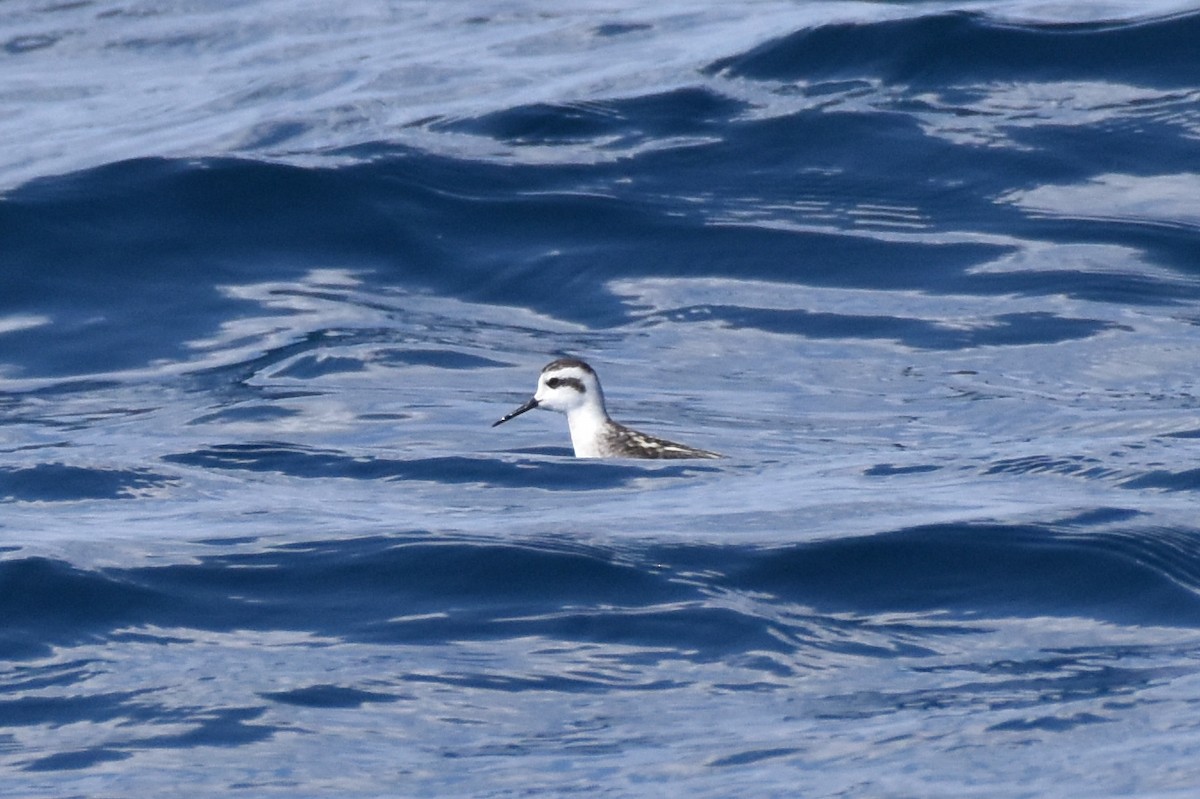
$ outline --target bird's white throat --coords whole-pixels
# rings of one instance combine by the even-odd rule
[[[607,429],[612,423],[603,408],[591,403],[574,408],[566,414],[572,443],[576,457],[587,458],[596,458],[603,457],[602,444]]]

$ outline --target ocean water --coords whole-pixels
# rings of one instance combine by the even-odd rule
[[[8,0],[0,11],[0,796],[495,797],[1194,797],[1200,774],[1200,4],[1177,2],[633,2],[357,3]],[[601,375],[614,417],[652,433],[724,453],[722,461],[576,461],[562,416],[541,412],[489,427],[532,393],[540,366],[563,354],[587,359]]]

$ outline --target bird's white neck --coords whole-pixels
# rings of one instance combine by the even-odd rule
[[[605,430],[611,422],[603,406],[597,403],[590,403],[572,409],[566,414],[575,455],[580,458],[596,458],[603,457],[602,444]]]

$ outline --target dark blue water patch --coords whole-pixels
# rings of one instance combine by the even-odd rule
[[[804,750],[793,747],[778,747],[765,749],[751,749],[715,759],[706,764],[708,767],[718,768],[750,765],[767,760],[799,754]]]
[[[40,34],[33,35],[21,35],[13,37],[4,42],[2,46],[5,52],[11,55],[19,55],[52,47],[62,39],[62,35]]]
[[[1104,526],[1123,522],[1127,522],[1145,515],[1145,511],[1124,507],[1096,507],[1080,511],[1062,519],[1055,520],[1054,527],[1071,527],[1082,528]]]
[[[222,548],[233,547],[254,543],[259,540],[256,536],[224,536],[219,537],[200,539],[195,540],[194,543],[205,546]]]
[[[1181,431],[1176,432],[1161,434],[1161,437],[1166,438],[1176,438],[1193,439],[1200,438],[1200,429],[1195,429],[1191,430]]]
[[[410,365],[431,366],[443,369],[465,370],[509,366],[513,364],[492,359],[451,350],[411,349],[394,349],[378,354],[375,359],[377,362],[389,365]]]
[[[81,658],[58,663],[44,664],[29,667],[18,665],[5,670],[3,681],[0,681],[0,695],[19,694],[51,688],[72,685],[89,676],[94,669],[94,661]]]
[[[59,463],[47,463],[29,467],[0,467],[0,502],[64,502],[94,499],[123,499],[134,498],[144,491],[177,485],[176,479],[144,469],[115,469],[72,466]]]
[[[1043,473],[1094,479],[1110,478],[1121,474],[1120,470],[1106,465],[1103,461],[1089,456],[1075,455],[1034,455],[1015,458],[999,459],[986,469],[984,474],[1039,474]]]
[[[1042,716],[1009,720],[988,727],[988,731],[995,732],[1030,732],[1037,731],[1064,732],[1083,725],[1089,725],[1101,723],[1112,723],[1115,719],[1088,712],[1082,712],[1066,715]]]
[[[145,610],[156,603],[150,594],[107,572],[82,570],[55,561],[33,558],[0,562],[0,613],[5,622],[0,628],[0,660],[9,661],[0,690],[0,727],[33,727],[51,729],[73,724],[103,727],[114,733],[103,745],[61,751],[12,765],[27,772],[71,771],[121,759],[146,748],[192,748],[196,746],[235,746],[268,738],[278,729],[254,722],[265,710],[265,706],[217,707],[172,704],[171,692],[162,693],[160,686],[115,691],[86,691],[73,689],[98,673],[106,673],[112,663],[85,658],[20,665],[13,660],[49,656],[48,646],[62,646],[99,641],[125,641],[128,631],[107,634],[129,621],[145,617]],[[12,642],[22,636],[38,645],[13,648]],[[163,729],[170,731],[160,735],[143,733]],[[51,695],[37,693],[48,688],[54,689]]]
[[[35,760],[25,765],[22,770],[29,772],[44,772],[86,769],[100,764],[124,760],[132,756],[132,752],[121,751],[108,746],[100,746],[87,749],[55,753]]]
[[[1032,526],[950,526],[946,525],[845,540],[796,544],[769,550],[738,546],[688,545],[614,549],[565,540],[510,542],[410,535],[289,543],[251,552],[212,552],[187,563],[87,570],[37,558],[0,561],[0,657],[14,662],[78,643],[130,641],[187,646],[189,632],[296,631],[335,641],[425,646],[492,641],[542,641],[555,650],[581,644],[617,645],[612,661],[638,669],[625,675],[599,673],[505,673],[469,667],[400,672],[387,687],[374,688],[325,682],[259,695],[267,706],[173,707],[157,702],[155,690],[47,697],[24,696],[29,690],[86,680],[92,667],[83,659],[43,673],[30,664],[19,678],[0,688],[0,717],[10,725],[103,724],[133,731],[167,723],[171,732],[106,741],[102,748],[25,764],[29,769],[71,769],[93,757],[154,747],[234,746],[268,739],[280,729],[259,720],[271,703],[317,708],[353,708],[410,698],[403,685],[420,681],[462,689],[591,693],[615,689],[655,691],[687,684],[686,671],[667,679],[642,675],[657,662],[722,662],[775,677],[795,675],[794,655],[819,649],[874,658],[919,658],[936,653],[930,638],[985,633],[989,617],[1066,615],[1142,624],[1195,626],[1200,620],[1200,546],[1182,530],[1164,547],[1165,535],[1071,535]],[[955,673],[954,682],[932,689],[881,691],[823,698],[819,716],[860,719],[905,708],[984,707],[1040,714],[1047,694],[1064,700],[1119,696],[1163,677],[1153,670],[1120,666],[1128,658],[1111,651],[1049,654],[1039,649],[1039,660],[939,665]],[[938,626],[881,619],[881,614],[930,613]],[[172,630],[170,642],[153,640],[159,628]],[[973,668],[987,671],[979,679],[959,677]]]
[[[860,690],[822,698],[814,715],[822,719],[851,720],[893,717],[898,709],[943,712],[947,710],[1019,713],[1024,721],[1053,723],[1046,714],[1047,697],[1053,697],[1057,704],[1103,701],[1111,709],[1150,686],[1177,677],[1180,670],[1152,664],[1143,666],[1117,665],[1127,661],[1148,658],[1145,647],[1105,646],[1101,645],[1044,657],[1041,649],[1032,657],[1013,660],[956,662],[928,667],[916,663],[909,666],[914,672],[950,675],[936,688]],[[1108,717],[1094,714],[1101,721]]]
[[[1047,312],[1008,313],[980,319],[977,327],[966,329],[926,320],[880,315],[869,316],[805,311],[800,309],[768,309],[723,305],[702,305],[669,310],[658,314],[673,321],[718,321],[734,329],[753,329],[817,339],[886,339],[917,349],[940,350],[963,350],[989,346],[1016,346],[1053,343],[1090,338],[1110,330],[1130,330],[1126,327],[1105,320],[1070,318]]]
[[[577,213],[556,222],[556,250],[568,257],[560,242],[587,242],[606,230],[621,230],[620,217],[605,208],[615,200],[631,211],[649,212],[626,230],[639,237],[647,222],[662,226],[656,240],[681,249],[690,264],[707,274],[720,251],[706,257],[707,248],[732,232],[707,229],[709,221],[726,213],[744,219],[762,207],[775,209],[767,218],[804,221],[804,212],[779,212],[805,198],[828,203],[832,209],[852,209],[860,202],[888,202],[951,223],[963,218],[1008,232],[1014,210],[996,207],[993,197],[1014,188],[1085,179],[1095,174],[1095,165],[1082,156],[1077,162],[1059,152],[961,146],[929,134],[912,114],[820,110],[762,119],[742,118],[740,105],[696,101],[696,94],[676,93],[608,102],[604,134],[622,130],[632,134],[650,118],[695,119],[691,124],[710,133],[712,141],[683,148],[656,148],[621,163],[536,167],[525,191],[536,191],[544,204],[556,190],[567,200],[587,190],[592,195],[579,205],[592,208],[592,225],[573,222]],[[897,268],[875,270],[883,279],[897,272],[911,277],[923,259],[904,256],[919,250],[934,266],[951,254],[1002,254],[1004,248],[890,241],[895,253],[878,252],[870,264],[876,267],[898,261]],[[801,267],[795,253],[811,253],[811,263],[847,266],[837,254],[821,252],[822,234],[758,230],[766,247],[775,236],[794,243],[789,253],[778,258],[768,249],[749,261],[747,277],[762,277],[768,265]],[[480,120],[456,122],[511,143],[512,137],[488,124],[495,115]],[[652,269],[662,256],[640,241],[638,246],[653,258],[631,258],[629,265]],[[553,117],[555,108],[501,111],[501,116]],[[546,224],[547,217],[531,210],[519,227],[531,232]],[[697,247],[675,232],[681,225],[693,228],[707,245]],[[834,237],[853,251],[857,235]],[[512,244],[497,243],[498,251],[511,254]],[[487,179],[475,182],[479,188],[490,184]],[[471,230],[487,230],[487,221]],[[684,131],[661,131],[664,137]],[[548,138],[537,146],[554,146]]]
[[[1200,468],[1177,471],[1162,469],[1151,471],[1121,483],[1120,487],[1128,489],[1159,489],[1167,491],[1195,491],[1200,490]]]
[[[915,110],[808,111],[758,120],[743,105],[707,89],[692,88],[583,106],[523,106],[442,125],[526,147],[553,147],[582,137],[663,144],[680,137],[698,138],[690,147],[647,147],[615,163],[497,164],[375,144],[346,152],[362,162],[336,168],[305,168],[232,159],[128,161],[70,175],[38,180],[9,192],[0,204],[0,310],[45,316],[50,322],[0,335],[0,360],[20,375],[63,376],[189,357],[187,342],[209,336],[231,317],[288,312],[229,295],[220,286],[295,279],[332,263],[367,275],[366,292],[394,287],[525,307],[599,327],[629,322],[629,308],[607,288],[612,279],[679,275],[757,278],[806,284],[984,294],[1056,294],[1130,302],[1179,301],[1181,288],[1148,278],[1047,269],[1019,274],[979,274],[969,269],[1011,250],[994,244],[934,242],[937,232],[967,230],[1056,241],[1111,241],[1145,250],[1156,261],[1194,271],[1197,247],[1194,230],[1167,230],[1135,220],[1047,220],[995,199],[1020,189],[1084,183],[1103,171],[1156,176],[1191,169],[1191,139],[1167,121],[1138,119],[1136,124],[1037,124],[1006,132],[1023,146],[989,147],[950,142],[925,130]],[[1036,42],[1163,37],[1165,44],[1187,40],[1200,15],[1138,25],[1023,29],[968,15],[946,15],[866,25],[820,27],[767,47],[853,66],[856,58],[897,60],[896,52],[982,37],[1024,81],[1036,79],[1038,61],[1010,57],[1028,33],[1036,57]],[[892,203],[928,221],[931,241],[878,241],[847,222],[846,232],[772,228],[771,222],[810,223],[800,206],[810,199],[841,213],[862,203]],[[830,36],[889,40],[892,49],[821,45]],[[1091,82],[1107,79],[1108,42],[1104,62],[1082,61]],[[1175,62],[1139,58],[1145,69],[1187,73]]]
[[[1200,62],[1195,42],[1200,36],[1200,13],[1194,12],[1145,21],[1118,23],[1102,22],[1063,24],[1002,22],[980,14],[957,12],[867,23],[845,23],[798,31],[744,53],[712,63],[707,71],[763,80],[841,80],[870,77],[892,84],[940,88],[962,83],[1088,80],[1101,75],[1113,82],[1163,87],[1191,87]]]
[[[567,447],[547,446],[535,446],[533,447],[522,447],[509,450],[512,454],[517,454],[544,457],[556,457],[563,458],[574,457],[574,453],[573,449]]]
[[[627,598],[640,603],[660,603],[695,594],[690,589],[673,584],[662,575],[616,560],[608,551],[571,545],[495,543],[396,537],[301,543],[272,548],[263,552],[206,556],[199,565],[183,565],[119,572],[119,576],[155,591],[178,592],[193,597],[198,609],[221,603],[230,595],[254,598],[250,604],[235,602],[211,616],[218,628],[283,624],[284,628],[350,632],[387,625],[398,616],[415,617],[415,623],[430,633],[429,641],[453,638],[454,613],[479,613],[503,617],[517,608],[541,610],[619,605]],[[304,618],[293,618],[290,604],[301,584],[309,595],[313,610]],[[255,624],[256,606],[266,611]],[[447,613],[447,619],[432,618],[437,613]]]
[[[0,658],[28,657],[47,654],[54,645],[80,642],[99,632],[105,632],[122,625],[123,620],[137,616],[140,608],[156,599],[138,586],[111,579],[101,574],[78,569],[60,561],[38,558],[22,558],[0,561],[0,618],[5,619],[0,631]]]
[[[940,470],[942,467],[928,464],[922,465],[898,466],[888,463],[879,463],[863,471],[864,476],[881,477],[927,473]]]
[[[19,764],[20,769],[29,772],[66,771],[84,769],[101,763],[123,760],[138,751],[150,748],[192,749],[198,746],[239,746],[271,738],[279,728],[253,722],[265,712],[266,707],[240,707],[211,709],[194,707],[174,707],[154,702],[148,693],[109,694],[89,693],[64,697],[31,697],[0,703],[0,723],[33,725],[49,728],[75,723],[110,726],[115,732],[114,739],[101,745],[66,751],[61,751]],[[133,736],[123,731],[132,730],[161,729],[164,725],[173,731],[161,735]]]
[[[512,693],[521,693],[530,691],[566,693],[603,693],[609,689],[607,681],[581,676],[568,676],[561,674],[504,674],[472,672],[447,671],[436,673],[409,673],[400,678],[407,683],[430,684],[449,687],[459,690],[470,689]],[[680,683],[668,680],[654,680],[643,683],[622,683],[623,690],[660,690],[681,687]]]
[[[957,330],[947,336],[944,330],[935,330],[935,335],[925,342],[915,342],[914,346],[930,349],[966,349],[988,346],[1022,346],[1034,344],[1049,344],[1095,337],[1101,333],[1114,330],[1130,332],[1132,328],[1103,320],[1080,318],[1068,318],[1047,312],[1023,312],[1001,314],[991,317],[981,329]]]
[[[114,643],[149,644],[163,646],[177,644],[187,644],[192,643],[191,639],[182,636],[158,634],[127,630],[114,633],[107,636],[107,640]]]
[[[44,654],[51,647],[112,638],[146,626],[179,630],[298,630],[346,641],[427,645],[469,640],[536,639],[627,644],[657,653],[657,657],[708,661],[788,649],[764,619],[708,602],[704,590],[661,569],[623,561],[606,550],[461,541],[438,543],[387,538],[310,543],[280,547],[257,553],[205,557],[195,564],[86,571],[59,563],[30,559],[0,564],[0,614],[13,620],[0,639],[0,655],[15,660]],[[461,675],[462,680],[484,679],[481,675]],[[604,677],[580,679],[594,685]],[[646,650],[630,657],[646,659]]]
[[[943,612],[950,617],[1050,615],[1089,617],[1124,623],[1194,626],[1200,624],[1200,538],[1154,531],[1146,535],[1062,534],[1036,526],[970,525],[936,525],[859,538],[840,539],[779,549],[743,559],[728,570],[728,585],[740,590],[761,592],[825,610],[871,613],[902,610]]]
[[[269,349],[254,357],[235,363],[195,370],[188,374],[193,387],[202,392],[243,393],[239,400],[251,397],[257,400],[313,396],[320,396],[322,392],[313,390],[283,389],[252,384],[246,381],[264,375],[307,380],[331,374],[362,372],[369,364],[423,366],[452,370],[466,370],[507,366],[512,364],[447,348],[427,348],[415,349],[393,346],[407,338],[405,334],[390,328],[357,328],[348,330],[328,329],[309,331],[286,343]],[[371,355],[360,358],[335,354],[362,345],[372,345]],[[345,303],[348,297],[338,296],[330,301]],[[359,300],[353,300],[356,305],[366,304]]]
[[[355,456],[332,450],[322,450],[281,442],[216,445],[200,450],[163,456],[165,462],[211,469],[267,472],[305,478],[336,478],[397,481],[418,480],[449,484],[469,483],[492,486],[535,488],[554,490],[582,490],[619,487],[648,476],[666,479],[717,471],[717,467],[686,465],[655,465],[588,462],[572,458],[548,461],[541,459],[504,460],[497,458],[452,456],[409,459],[405,460],[368,456]]]
[[[118,381],[114,380],[85,378],[57,381],[48,385],[36,387],[24,392],[11,392],[0,395],[7,401],[19,402],[23,397],[30,397],[54,399],[75,394],[101,393],[123,385]]]
[[[249,553],[214,553],[192,563],[122,569],[85,570],[35,557],[0,562],[1,656],[15,660],[47,654],[51,647],[120,637],[148,627],[175,630],[172,639],[186,639],[186,630],[293,630],[346,641],[415,644],[526,638],[618,644],[698,661],[755,658],[755,668],[779,669],[779,663],[760,664],[762,653],[824,647],[871,657],[920,656],[924,649],[897,623],[892,641],[881,641],[877,613],[934,613],[945,621],[939,635],[965,634],[982,619],[1019,616],[1078,616],[1114,622],[1189,627],[1200,625],[1200,541],[1185,532],[1107,533],[1060,532],[1033,526],[942,525],[858,538],[798,544],[764,551],[738,546],[671,546],[618,553],[571,543],[438,540],[422,535],[297,543]],[[776,605],[790,608],[791,621],[780,619]]]
[[[315,708],[356,708],[368,703],[388,703],[397,701],[398,697],[394,695],[351,688],[336,685],[320,684],[285,691],[261,693],[262,698],[283,704]]]
[[[295,138],[303,135],[311,130],[314,126],[308,122],[286,121],[279,122],[264,122],[254,126],[251,130],[247,131],[240,147],[252,151],[286,150],[286,143]]]
[[[369,639],[376,642],[409,643],[437,635],[460,639],[473,633],[475,637],[512,639],[544,637],[559,641],[579,641],[657,650],[663,660],[683,658],[693,662],[714,662],[740,658],[748,653],[793,652],[794,645],[782,640],[762,618],[736,610],[713,606],[698,597],[689,604],[674,604],[669,607],[646,606],[644,597],[632,595],[619,604],[601,607],[570,604],[564,609],[544,608],[542,613],[523,619],[494,619],[484,627],[480,619],[469,617],[440,621],[380,625],[370,632]],[[778,673],[783,670],[777,663],[758,664],[758,668]],[[878,648],[864,647],[864,653],[878,654]],[[580,683],[598,684],[599,679],[581,679]]]
[[[312,379],[335,374],[346,374],[362,372],[366,370],[366,364],[359,358],[341,356],[319,355],[305,355],[296,359],[282,368],[271,373],[271,377],[281,377],[301,379]]]
[[[266,707],[260,706],[219,708],[194,712],[189,711],[181,721],[189,723],[191,728],[179,733],[131,738],[126,743],[131,749],[152,748],[190,749],[201,746],[235,747],[267,740],[282,728],[277,726],[252,722],[266,713]]]
[[[356,175],[335,170],[311,170],[228,160],[197,162],[188,160],[140,159],[32,182],[8,193],[0,205],[0,311],[42,314],[53,322],[0,336],[0,357],[29,375],[54,376],[139,366],[160,358],[187,360],[187,342],[212,335],[222,321],[252,310],[258,315],[289,313],[221,292],[221,286],[294,278],[332,263],[368,267],[376,257],[390,251],[383,261],[394,261],[398,251],[417,257],[423,246],[373,207],[375,198],[355,187]],[[36,361],[19,355],[37,351]]]
[[[431,128],[482,135],[512,144],[564,144],[594,141],[602,148],[628,149],[643,141],[655,141],[677,137],[719,133],[722,124],[744,112],[747,105],[705,89],[688,87],[660,94],[642,96],[607,102],[599,101],[575,104],[537,104],[517,107],[472,118],[453,120],[435,124]]]
[[[43,772],[85,769],[100,763],[127,759],[136,751],[148,749],[191,749],[202,746],[235,747],[270,739],[281,728],[253,722],[266,711],[265,707],[220,708],[211,710],[188,709],[183,711],[150,703],[105,703],[102,696],[72,697],[73,703],[85,709],[78,721],[93,723],[116,720],[131,728],[144,728],[169,722],[173,728],[186,727],[185,731],[153,736],[126,737],[97,746],[51,754],[25,763],[21,769],[30,772]],[[66,724],[63,716],[56,715],[41,722],[47,726]],[[106,717],[90,715],[102,706],[110,715]]]
[[[433,543],[396,539],[363,539],[285,546],[259,553],[205,557],[197,564],[88,571],[57,562],[33,558],[0,562],[0,614],[7,622],[0,634],[0,656],[12,659],[43,655],[52,647],[73,644],[147,626],[182,630],[299,629],[346,640],[428,643],[570,632],[585,639],[652,640],[660,647],[677,640],[693,644],[742,638],[723,610],[707,614],[699,607],[675,609],[680,600],[697,600],[696,589],[673,581],[668,576],[617,561],[607,551],[459,542]],[[670,606],[658,619],[647,608]],[[770,638],[762,629],[754,637]]]
[[[300,411],[275,405],[251,404],[243,404],[199,416],[189,421],[190,425],[206,424],[217,422],[227,423],[248,422],[273,422],[297,416]]]
[[[615,37],[643,31],[652,30],[653,26],[646,23],[607,23],[598,26],[593,30],[594,34],[600,37]]]
[[[303,168],[228,159],[201,161],[142,160],[31,183],[9,193],[0,206],[0,312],[38,314],[50,322],[0,335],[0,359],[18,375],[66,376],[191,357],[188,341],[211,336],[229,317],[288,313],[223,292],[220,286],[297,279],[332,262],[363,274],[366,291],[401,288],[536,310],[597,327],[626,324],[631,309],[607,287],[616,278],[721,276],[819,285],[977,294],[1065,294],[1151,302],[1180,301],[1180,287],[1143,277],[1067,272],[979,274],[970,270],[1012,250],[993,244],[881,240],[852,233],[711,223],[765,207],[779,209],[813,196],[851,208],[861,201],[898,203],[950,229],[982,229],[1075,241],[1117,235],[1028,218],[1019,208],[996,204],[993,197],[1027,186],[1094,178],[1096,152],[1106,152],[1106,134],[1097,131],[1077,163],[1064,163],[1060,152],[957,147],[928,134],[910,116],[861,113],[800,114],[768,120],[734,120],[735,109],[712,103],[661,97],[618,102],[614,124],[635,127],[675,113],[675,102],[720,132],[709,145],[644,153],[619,164],[498,165],[394,148],[366,162],[336,169]],[[1171,264],[1187,264],[1196,251],[1195,236],[1137,227],[1125,233]],[[462,369],[485,364],[452,359],[431,365]],[[296,356],[321,345],[308,339],[295,343]],[[307,361],[294,367],[321,371],[321,363]]]
[[[628,307],[606,287],[611,280],[626,277],[730,275],[816,284],[961,290],[966,268],[1001,256],[1010,248],[988,244],[879,241],[867,237],[710,224],[727,202],[740,211],[743,201],[791,203],[811,190],[814,178],[804,170],[823,165],[821,145],[810,141],[809,127],[820,130],[835,150],[830,156],[847,185],[828,188],[855,196],[868,191],[876,174],[890,182],[915,169],[912,158],[896,165],[876,158],[859,165],[864,150],[898,148],[894,129],[898,124],[922,141],[927,139],[913,122],[827,115],[753,124],[754,137],[727,129],[725,144],[645,154],[633,165],[508,166],[501,171],[489,164],[465,163],[403,151],[376,156],[358,189],[379,194],[376,208],[395,216],[394,226],[430,238],[419,263],[395,264],[386,277],[477,301],[533,308],[560,317],[604,327],[628,322]],[[712,197],[702,205],[674,198]],[[857,131],[871,139],[852,146]],[[912,178],[924,186],[928,179],[922,172]],[[396,263],[393,251],[379,256]],[[454,235],[436,235],[450,225]],[[627,180],[634,165],[639,179]],[[996,283],[996,292],[1013,288]]]
[[[331,349],[352,346],[362,343],[377,343],[380,339],[372,333],[350,336],[335,330],[322,329],[303,333],[294,340],[266,350],[260,354],[242,361],[195,369],[188,373],[189,388],[195,391],[220,394],[234,398],[228,401],[244,401],[248,399],[281,399],[301,397],[320,396],[326,393],[318,390],[295,388],[286,389],[250,384],[250,380],[267,373],[278,364],[309,354],[319,355]]]
[[[1086,125],[1048,119],[1042,124],[1017,127],[1004,133],[1019,148],[1049,156],[1059,163],[1059,170],[1068,169],[1082,176],[1095,166],[1088,163],[1102,147],[1106,157],[1101,175],[1117,174],[1153,178],[1179,171],[1187,172],[1193,153],[1189,148],[1187,134],[1175,117],[1165,114],[1158,118],[1148,118],[1139,114],[1137,105],[1131,104],[1118,112],[1115,108],[1108,118]],[[1075,215],[1075,220],[1086,223],[1074,229],[1074,234],[1088,240],[1143,243],[1154,246],[1158,237],[1175,231],[1194,239],[1197,227],[1193,224],[1149,217],[1123,219],[1118,215],[1102,215],[1089,219],[1085,210]],[[1196,107],[1191,106],[1178,109],[1178,116],[1185,117]],[[1146,141],[1155,142],[1153,155],[1147,154]],[[1046,225],[1046,232],[1053,234],[1054,226]]]
[[[127,715],[127,710],[143,698],[149,692],[137,691],[94,693],[86,697],[72,695],[62,696],[29,696],[0,700],[0,719],[5,726],[35,726],[78,723],[103,723]]]

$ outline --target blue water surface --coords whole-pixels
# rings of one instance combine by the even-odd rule
[[[0,595],[0,796],[509,797],[518,796],[1191,797],[1200,783],[1200,449],[1200,7],[1194,3],[823,3],[508,4],[74,3],[15,1],[0,13]],[[721,461],[574,460],[564,418],[541,412],[489,427],[531,394],[541,365],[564,354],[587,359],[602,377],[613,416],[646,431],[726,454]]]

